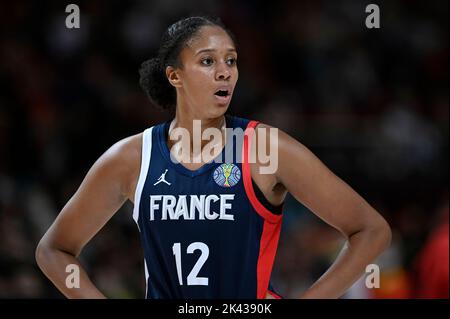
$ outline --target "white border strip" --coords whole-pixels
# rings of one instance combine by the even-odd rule
[[[145,282],[146,284],[145,297],[143,298],[147,299],[148,289],[148,283],[149,275],[147,266],[146,261],[144,256],[144,261],[145,277]]]
[[[133,218],[138,226],[139,229],[138,223],[139,213],[140,200],[143,188],[145,183],[149,168],[150,164],[152,148],[152,133],[153,127],[147,129],[143,132],[142,143],[142,151],[140,172],[135,192],[134,199]]]

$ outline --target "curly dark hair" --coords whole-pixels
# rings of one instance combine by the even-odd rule
[[[192,39],[203,26],[217,26],[223,29],[235,43],[235,39],[233,35],[224,25],[219,18],[212,18],[197,16],[195,17],[189,17],[178,21],[169,26],[162,37],[160,47],[158,51],[157,57],[152,58],[142,63],[139,70],[140,78],[140,85],[153,104],[165,109],[173,108],[176,104],[176,90],[169,82],[165,73],[166,66],[180,67],[179,55],[184,46]]]

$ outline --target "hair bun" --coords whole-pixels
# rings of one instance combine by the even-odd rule
[[[174,89],[168,81],[159,58],[156,57],[149,60],[143,62],[139,70],[140,78],[140,85],[144,91],[153,103],[156,104],[165,109],[170,108],[173,104],[176,98]]]

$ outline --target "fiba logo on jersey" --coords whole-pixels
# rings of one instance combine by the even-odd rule
[[[213,174],[213,178],[216,183],[220,186],[225,187],[231,187],[237,184],[239,181],[241,177],[241,172],[237,165],[232,164],[228,164],[226,163],[219,166],[214,170]]]

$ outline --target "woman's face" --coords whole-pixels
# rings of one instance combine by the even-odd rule
[[[188,111],[197,118],[216,118],[222,116],[226,111],[230,103],[231,99],[238,77],[238,71],[236,63],[237,53],[233,41],[222,28],[214,26],[205,26],[200,29],[196,35],[188,42],[186,47],[180,53],[181,68],[174,70],[177,74],[178,78],[177,93],[184,103],[189,109]]]

